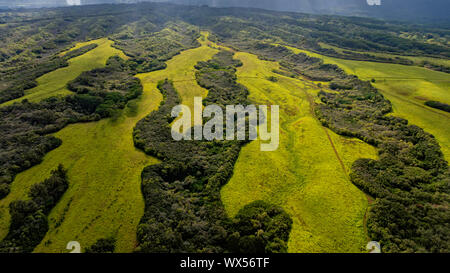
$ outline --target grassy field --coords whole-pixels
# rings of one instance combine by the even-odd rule
[[[100,238],[117,236],[117,252],[131,252],[136,244],[136,228],[144,210],[144,204],[140,188],[140,175],[145,166],[157,163],[156,159],[149,157],[134,147],[132,136],[132,130],[137,122],[159,106],[162,96],[156,87],[158,81],[167,77],[173,79],[179,92],[185,98],[196,95],[205,95],[205,91],[196,85],[193,66],[199,61],[209,60],[217,51],[209,47],[205,40],[202,47],[185,51],[167,62],[168,66],[166,70],[136,75],[143,81],[144,91],[142,97],[130,103],[138,107],[127,107],[117,120],[108,119],[97,122],[70,125],[54,135],[63,140],[62,146],[47,154],[42,163],[18,175],[13,183],[8,197],[0,201],[0,239],[6,235],[9,225],[8,205],[11,201],[25,198],[30,186],[49,176],[50,171],[61,162],[68,170],[70,188],[49,216],[50,230],[35,252],[67,252],[65,248],[67,243],[72,240],[79,241],[83,247],[90,245]]]
[[[450,162],[450,126],[446,126],[450,121],[450,114],[424,105],[424,102],[428,100],[434,100],[450,104],[450,75],[446,73],[429,70],[421,67],[371,62],[346,60],[328,57],[295,48],[287,47],[296,52],[302,52],[315,57],[323,59],[325,63],[329,63],[338,65],[348,73],[356,75],[363,80],[368,80],[375,79],[374,85],[393,103],[394,115],[407,119],[412,124],[419,126],[435,136],[439,142],[446,159]]]
[[[113,41],[109,40],[106,38],[76,44],[71,50],[90,44],[97,44],[98,46],[94,49],[80,56],[68,60],[69,66],[58,69],[42,76],[37,79],[38,86],[34,88],[25,91],[25,96],[17,99],[6,102],[0,105],[0,107],[7,105],[26,99],[33,102],[37,102],[44,99],[52,96],[67,95],[71,93],[66,87],[66,84],[80,75],[83,71],[87,71],[105,66],[107,61],[111,56],[118,55],[123,58],[127,58],[123,52],[112,47]]]
[[[363,250],[367,242],[363,224],[364,214],[368,205],[366,196],[349,181],[347,171],[355,159],[363,157],[376,158],[376,149],[358,140],[341,137],[322,127],[312,114],[311,103],[317,96],[318,88],[309,82],[281,76],[271,71],[279,66],[276,62],[261,61],[254,55],[246,53],[237,53],[235,57],[243,61],[244,65],[238,69],[238,81],[250,89],[250,99],[260,104],[271,104],[280,105],[280,148],[273,152],[260,152],[260,141],[253,141],[242,149],[231,180],[222,190],[222,199],[229,214],[233,216],[245,205],[256,200],[265,200],[283,207],[291,216],[294,222],[289,243],[289,252],[358,252]],[[278,77],[278,82],[266,80],[270,76]]]

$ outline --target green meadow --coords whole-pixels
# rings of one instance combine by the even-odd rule
[[[450,126],[447,125],[450,121],[450,113],[435,109],[424,105],[424,102],[428,100],[434,100],[450,104],[450,75],[446,73],[430,70],[422,67],[372,62],[346,60],[329,57],[291,47],[287,47],[294,52],[302,52],[314,57],[322,58],[325,63],[336,64],[350,74],[356,75],[363,80],[375,80],[374,86],[378,88],[393,104],[394,115],[407,119],[410,123],[421,127],[430,133],[434,135],[440,144],[445,157],[449,162],[450,158]]]
[[[90,44],[97,44],[97,47],[82,55],[68,60],[69,66],[58,69],[42,76],[37,79],[38,85],[34,88],[25,91],[25,96],[17,99],[6,102],[0,105],[0,107],[27,99],[32,102],[37,102],[52,96],[64,96],[72,93],[66,88],[67,83],[73,80],[81,74],[82,72],[105,66],[108,59],[112,56],[118,55],[123,58],[127,58],[123,52],[112,47],[113,41],[106,38],[76,44],[70,51]],[[65,53],[64,51],[61,55]]]
[[[258,104],[271,104],[280,106],[280,145],[278,150],[273,152],[260,152],[260,141],[254,141],[243,148],[234,170],[234,174],[229,182],[222,190],[222,199],[229,215],[233,216],[245,205],[256,200],[264,200],[281,206],[289,213],[294,222],[289,241],[289,252],[363,252],[367,241],[364,226],[364,215],[368,206],[367,197],[348,180],[348,171],[353,161],[359,158],[376,158],[376,149],[358,140],[339,136],[322,126],[313,114],[312,104],[320,88],[310,82],[299,79],[293,79],[276,74],[271,71],[280,67],[278,63],[259,60],[255,55],[238,52],[235,57],[243,61],[243,66],[238,69],[238,81],[249,89],[251,100]],[[275,82],[266,79],[272,76],[279,80]]]

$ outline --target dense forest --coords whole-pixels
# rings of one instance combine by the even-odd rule
[[[141,96],[143,88],[135,74],[165,69],[166,62],[184,50],[199,46],[200,29],[209,31],[211,40],[235,50],[256,54],[260,59],[280,62],[281,69],[276,73],[309,80],[325,82],[314,107],[316,116],[324,126],[341,135],[358,138],[378,148],[379,159],[360,159],[353,163],[350,177],[352,182],[375,200],[369,211],[367,226],[369,238],[381,242],[384,252],[450,252],[449,200],[450,171],[436,139],[419,127],[408,124],[407,120],[391,116],[392,105],[372,84],[347,74],[340,68],[304,54],[295,54],[283,45],[306,49],[333,57],[410,65],[418,65],[405,58],[394,58],[361,53],[356,51],[440,58],[446,60],[450,59],[449,30],[362,18],[312,15],[232,8],[184,7],[168,4],[141,3],[134,5],[110,5],[0,12],[0,103],[23,97],[27,91],[37,85],[37,78],[47,73],[68,65],[68,61],[95,48],[95,44],[78,48],[62,55],[75,42],[107,37],[129,58],[110,57],[105,67],[83,72],[66,86],[73,93],[64,97],[53,97],[37,102],[23,101],[0,107],[0,199],[8,196],[11,184],[17,174],[40,163],[47,153],[61,145],[61,140],[51,135],[70,124],[116,117],[129,101]],[[219,191],[229,180],[241,149],[247,141],[173,141],[170,130],[170,109],[182,101],[170,79],[158,82],[158,89],[164,97],[159,108],[137,123],[133,133],[134,146],[162,162],[146,167],[142,173],[142,192],[145,202],[145,212],[138,227],[138,252],[241,252],[245,253],[286,252],[292,220],[282,208],[260,200],[243,207],[233,219],[226,214]],[[47,216],[69,185],[65,170],[61,165],[51,176],[31,189],[29,199],[11,203],[10,212],[12,219],[8,235],[0,244],[0,252],[31,252],[41,241],[48,229]],[[242,63],[234,57],[231,51],[222,50],[210,60],[196,64],[196,83],[209,91],[203,105],[251,104],[247,88],[237,83],[236,70]],[[85,252],[114,252],[116,238],[100,238]],[[443,64],[424,63],[419,65],[448,73],[449,67]],[[426,105],[448,112],[448,104],[429,100]],[[342,52],[322,47],[322,43],[342,48]],[[434,37],[436,42],[428,44],[427,37]]]

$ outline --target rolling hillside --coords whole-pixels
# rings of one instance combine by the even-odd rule
[[[450,138],[449,113],[444,111],[450,103],[449,29],[363,18],[305,14],[279,11],[306,9],[310,12],[342,14],[340,1],[278,1],[239,1],[226,4],[220,1],[189,2],[192,6],[158,3],[143,3],[128,5],[84,5],[73,7],[0,12],[0,100],[0,252],[62,253],[70,241],[77,241],[86,252],[153,253],[362,253],[369,241],[379,241],[384,252],[448,252],[448,223]],[[261,140],[175,140],[171,134],[174,106],[184,103],[193,111],[194,97],[203,97],[203,107],[214,105],[224,110],[227,105],[279,105],[280,142],[277,151],[260,151]],[[357,1],[346,1],[345,6],[360,15],[368,10]],[[261,7],[275,10],[197,6],[204,3],[219,6],[232,5]],[[412,1],[404,16],[421,7],[421,2]],[[405,2],[385,2],[386,6],[370,8],[403,7]],[[429,101],[440,102],[442,110],[426,106]],[[203,125],[213,118],[203,117]],[[383,15],[396,17],[395,11]]]
[[[393,115],[402,117],[410,121],[410,123],[420,126],[435,136],[439,142],[447,160],[450,158],[450,131],[448,126],[442,126],[442,124],[448,122],[450,118],[450,114],[424,105],[424,102],[431,100],[441,101],[448,104],[450,103],[450,76],[446,73],[438,72],[419,67],[391,64],[346,60],[328,57],[307,51],[288,47],[295,52],[302,52],[314,57],[318,57],[326,63],[335,64],[344,69],[347,73],[355,75],[364,80],[369,81],[375,79],[373,85],[377,87],[393,104],[394,111]]]
[[[237,53],[235,57],[243,61],[243,65],[237,72],[239,82],[249,88],[251,99],[259,104],[281,105],[281,148],[275,152],[260,152],[259,141],[252,142],[242,150],[235,167],[234,175],[222,191],[222,199],[229,213],[234,216],[242,206],[255,200],[266,200],[281,206],[290,214],[294,221],[289,243],[289,252],[364,252],[366,241],[363,219],[368,205],[366,196],[349,182],[348,172],[353,161],[359,158],[376,158],[376,152],[374,148],[356,139],[344,138],[321,126],[315,117],[313,108],[314,101],[320,89],[312,82],[282,76],[271,71],[280,67],[277,63],[258,60],[257,56],[246,53]],[[271,82],[269,77],[275,77],[277,81]]]

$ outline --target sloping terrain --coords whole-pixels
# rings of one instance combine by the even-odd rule
[[[295,79],[271,72],[279,67],[278,63],[259,60],[255,55],[238,52],[235,57],[243,62],[243,66],[238,69],[238,81],[249,89],[251,99],[257,104],[280,105],[280,148],[273,152],[260,152],[260,140],[252,142],[244,147],[236,164],[234,174],[230,181],[222,190],[222,199],[229,213],[234,216],[241,207],[255,200],[265,200],[283,207],[291,216],[294,222],[289,241],[289,252],[363,252],[367,240],[362,221],[367,207],[367,197],[349,181],[348,171],[353,161],[359,158],[376,158],[376,149],[358,140],[339,136],[322,126],[314,116],[313,103],[320,89],[314,83],[299,79]]]
[[[434,100],[449,104],[450,102],[450,75],[447,73],[439,72],[420,67],[392,64],[347,60],[329,57],[291,47],[287,47],[297,53],[301,52],[321,59],[326,63],[335,64],[345,70],[348,74],[352,74],[357,76],[363,80],[369,81],[373,79],[372,84],[376,87],[392,102],[394,111],[393,115],[407,119],[411,123],[419,126],[434,135],[440,144],[446,160],[450,159],[450,127],[444,125],[450,121],[450,114],[424,105],[425,101]]]
[[[134,147],[132,136],[132,131],[136,123],[149,113],[157,108],[162,97],[156,86],[159,81],[168,77],[173,79],[177,88],[187,104],[193,104],[193,97],[205,95],[206,91],[195,83],[194,66],[197,62],[209,60],[218,50],[209,47],[203,35],[201,47],[185,51],[168,61],[166,69],[153,72],[135,75],[143,82],[144,92],[141,98],[131,102],[119,117],[95,122],[71,125],[54,135],[63,141],[63,145],[46,155],[42,163],[18,175],[12,185],[11,193],[0,202],[2,210],[2,236],[6,235],[8,224],[8,204],[13,200],[23,198],[31,185],[37,182],[59,164],[67,165],[70,188],[49,216],[50,222],[50,230],[42,242],[34,251],[39,252],[64,252],[68,241],[78,241],[84,246],[90,245],[100,238],[114,236],[117,241],[117,252],[129,252],[134,249],[137,224],[143,214],[143,202],[140,190],[140,176],[144,167],[157,162]]]

